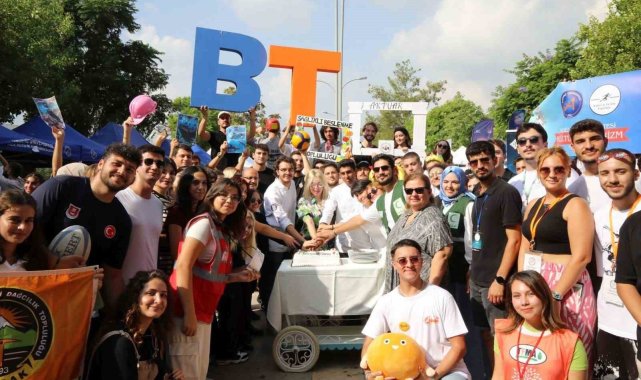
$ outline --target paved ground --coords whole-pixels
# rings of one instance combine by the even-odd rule
[[[363,380],[363,371],[359,368],[360,350],[328,351],[322,351],[318,361],[311,371],[304,373],[285,373],[278,368],[272,357],[272,344],[276,334],[271,327],[265,329],[266,323],[263,312],[258,312],[261,316],[261,321],[252,322],[254,326],[260,328],[265,332],[263,336],[254,337],[252,343],[254,350],[250,353],[248,362],[236,365],[218,366],[211,362],[208,377],[215,380],[238,380],[253,379],[270,380],[274,379],[293,380]],[[259,307],[255,293],[253,301],[253,307],[256,311]]]

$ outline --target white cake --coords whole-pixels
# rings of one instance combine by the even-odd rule
[[[332,250],[314,251],[299,251],[294,254],[292,262],[292,267],[311,266],[336,266],[341,265],[340,255],[337,250],[333,249]]]

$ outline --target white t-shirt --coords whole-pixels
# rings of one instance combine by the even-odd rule
[[[351,196],[351,189],[346,183],[340,183],[330,191],[329,197],[325,202],[319,223],[330,224],[334,215],[336,216],[335,223],[339,223],[344,222],[359,214],[362,210],[362,206],[356,199]],[[346,252],[350,249],[364,249],[371,248],[370,243],[370,239],[363,228],[360,227],[338,235],[336,242],[336,247],[339,252]]]
[[[597,296],[598,328],[616,336],[636,340],[637,323],[617,295],[614,279],[615,274],[612,270],[612,261],[608,259],[612,252],[612,246],[609,222],[611,201],[597,210],[594,215],[596,232],[597,260],[597,275],[602,276],[603,280]],[[618,233],[622,224],[627,218],[628,210],[620,211],[612,209],[612,221],[615,238],[618,242]],[[635,207],[635,212],[641,210],[641,203]]]
[[[26,261],[22,260],[17,260],[15,264],[11,264],[6,260],[1,264],[0,265],[0,272],[5,272],[10,271],[14,272],[19,271],[26,271],[25,267]]]
[[[388,332],[409,334],[426,352],[426,358],[430,367],[435,368],[443,359],[451,348],[448,338],[466,334],[468,331],[454,299],[449,292],[435,285],[429,285],[423,290],[414,296],[408,297],[402,296],[397,287],[379,299],[362,331],[365,336],[373,338]],[[462,358],[449,373],[457,373],[469,378],[469,373]],[[400,327],[401,323],[409,325],[409,330],[403,331]]]
[[[371,206],[363,209],[360,215],[366,222],[362,227],[369,237],[372,245],[367,248],[377,248],[386,247],[387,243],[387,233],[382,223],[380,215],[374,203]]]
[[[287,188],[279,179],[275,179],[269,186],[265,192],[264,197],[264,206],[267,223],[271,226],[281,231],[285,231],[288,226],[294,224],[296,214],[297,202],[296,186],[293,179]],[[285,252],[290,249],[286,246],[269,239],[269,250],[275,252]]]
[[[609,204],[610,200],[607,194],[602,188],[600,184],[599,177],[594,175],[581,175],[570,185],[568,186],[568,190],[573,193],[583,197],[588,203],[593,214],[594,213],[605,204]]]
[[[153,195],[146,199],[136,194],[131,187],[126,188],[115,195],[127,211],[131,219],[132,227],[127,253],[122,268],[122,275],[126,284],[139,271],[149,271],[157,269],[158,251],[158,245],[162,227],[163,207],[161,201]]]
[[[508,183],[513,186],[519,191],[523,204],[523,211],[530,202],[546,195],[546,190],[539,180],[537,171],[535,170],[529,171],[524,169],[524,171],[510,179]],[[577,180],[580,176],[574,169],[571,169],[571,173],[566,182],[566,186],[569,190],[572,186],[573,182]],[[574,193],[583,198],[587,198],[587,193]]]
[[[209,218],[202,218],[190,225],[185,232],[185,238],[193,238],[201,242],[206,247],[197,260],[200,262],[205,263],[210,262],[216,253],[218,241],[212,236],[212,229]]]

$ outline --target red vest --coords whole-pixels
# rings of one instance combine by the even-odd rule
[[[214,243],[216,251],[211,260],[207,262],[196,261],[192,270],[192,283],[195,312],[198,321],[209,324],[211,323],[219,301],[225,289],[225,280],[226,274],[230,272],[232,267],[232,257],[229,246],[222,233],[215,225],[208,213],[204,213],[197,216],[190,220],[185,229],[185,235],[190,226],[194,223],[203,218],[208,218],[210,223],[211,233],[215,241]],[[175,298],[175,315],[181,317],[184,315],[182,304],[177,293],[176,270],[174,270],[170,277],[170,282]],[[180,256],[182,249],[182,241],[178,250],[178,256]]]
[[[551,334],[543,336],[526,367],[523,379],[567,379],[578,338],[578,334],[566,329],[560,329]],[[519,327],[508,333],[500,333],[512,324],[509,319],[496,319],[495,324],[496,337],[503,364],[503,379],[519,378],[516,361],[518,356],[520,363],[520,368],[523,373],[526,361],[537,341],[541,333],[529,334],[523,330],[520,339],[520,347],[517,346]]]

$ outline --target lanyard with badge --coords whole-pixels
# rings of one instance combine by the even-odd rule
[[[557,203],[567,197],[569,193],[568,193],[556,198],[538,218],[537,217],[545,201],[545,197],[541,198],[541,202],[533,215],[530,225],[530,230],[531,236],[529,250],[525,253],[523,270],[533,270],[539,273],[541,272],[542,264],[542,259],[543,253],[535,249],[535,239],[538,227],[541,221],[553,208]]]
[[[473,233],[472,248],[473,252],[479,252],[483,247],[482,235],[480,229],[480,223],[485,203],[490,196],[490,193],[483,197],[483,201],[480,207],[480,211],[475,203],[475,209],[477,218],[476,223],[474,234]]]
[[[615,277],[616,267],[616,261],[618,254],[619,242],[615,235],[613,221],[613,206],[611,206],[609,213],[609,228],[611,247],[611,254],[607,257],[611,262],[611,272],[605,272],[603,275],[603,283],[608,286],[605,287],[604,299],[607,303],[619,306],[623,306],[622,301],[618,295],[616,289]],[[626,216],[626,220],[633,213],[641,200],[641,195],[639,195],[629,210]]]

